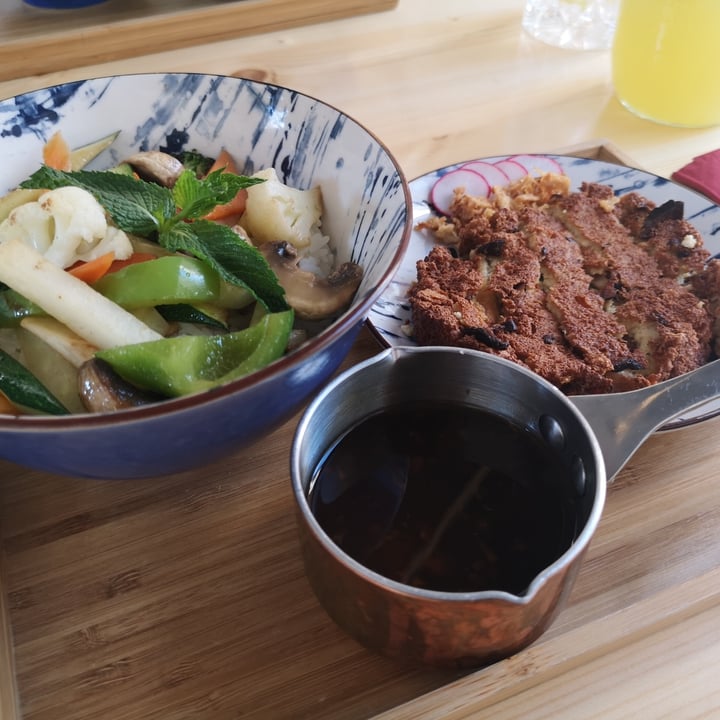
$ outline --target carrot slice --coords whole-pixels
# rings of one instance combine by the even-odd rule
[[[145,252],[137,252],[132,254],[129,258],[122,260],[114,260],[107,273],[112,273],[131,265],[156,259],[158,256],[154,254]]]
[[[215,159],[215,161],[209,169],[207,174],[218,170],[222,170],[226,172],[231,172],[235,174],[238,174],[237,166],[233,158],[227,150],[223,148]]]
[[[221,220],[227,220],[235,216],[235,220],[244,212],[247,199],[247,190],[242,188],[231,201],[225,204],[217,206],[205,216],[206,220],[216,221]],[[237,165],[231,155],[223,147],[207,174],[219,170],[239,175]]]
[[[204,217],[205,219],[215,221],[227,218],[233,216],[239,217],[244,212],[247,200],[247,190],[242,188],[231,201],[223,205],[218,205]]]
[[[19,409],[3,394],[5,393],[0,393],[0,414],[6,414],[15,415],[19,414]]]
[[[71,151],[69,146],[59,131],[56,131],[43,147],[43,161],[45,165],[56,170],[69,171],[72,169],[71,156]]]
[[[94,283],[106,274],[110,269],[115,257],[114,252],[111,251],[102,255],[97,258],[90,261],[77,263],[67,270],[73,276],[89,284]]]

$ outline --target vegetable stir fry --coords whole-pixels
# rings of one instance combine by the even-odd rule
[[[105,412],[203,391],[253,372],[276,360],[305,337],[295,321],[332,319],[351,301],[363,272],[352,262],[333,270],[331,250],[320,230],[322,203],[319,187],[301,191],[283,184],[271,168],[247,177],[239,172],[231,155],[223,149],[214,159],[189,150],[176,157],[157,151],[136,153],[108,171],[87,171],[83,167],[113,142],[118,133],[72,152],[58,133],[45,146],[42,166],[0,201],[0,373],[0,413]]]

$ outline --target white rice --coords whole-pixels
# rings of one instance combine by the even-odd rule
[[[330,238],[322,233],[319,224],[314,226],[311,232],[309,245],[304,248],[300,251],[300,258],[298,264],[300,268],[317,274],[322,277],[326,276],[335,268],[335,254],[330,244]]]

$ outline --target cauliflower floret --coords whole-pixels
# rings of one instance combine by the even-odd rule
[[[60,267],[67,268],[79,260],[90,261],[113,250],[116,259],[127,259],[132,253],[133,249],[129,238],[122,230],[108,225],[104,210],[91,193],[80,188],[69,186],[45,192],[36,201],[23,204],[11,212],[7,219],[0,223],[0,242],[16,237],[43,255],[47,260]]]
[[[322,200],[320,188],[316,187],[306,190],[293,189],[281,182],[273,168],[267,168],[256,173],[253,177],[263,178],[265,182],[249,187],[245,211],[241,219],[241,224],[255,243],[285,241],[300,249],[309,247],[312,235],[318,231],[322,210]]]

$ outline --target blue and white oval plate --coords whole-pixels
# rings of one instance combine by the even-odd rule
[[[641,170],[603,161],[573,156],[543,155],[538,158],[549,158],[560,166],[571,182],[571,189],[577,190],[583,182],[608,184],[619,195],[635,191],[659,205],[669,200],[683,201],[685,207],[685,217],[701,233],[705,245],[712,255],[720,256],[720,207],[702,195],[667,179]],[[427,255],[435,244],[429,233],[413,230],[407,250],[395,276],[371,309],[368,319],[368,326],[381,342],[388,347],[411,346],[417,344],[405,331],[411,323],[410,308],[407,300],[408,290],[416,278],[416,263]],[[430,200],[430,193],[438,179],[450,172],[457,170],[470,161],[465,161],[429,172],[409,182],[413,203],[413,224],[416,225],[437,213]],[[720,398],[691,410],[664,425],[663,430],[675,429],[720,415]],[[496,156],[472,161],[494,163],[510,160],[515,156]]]

